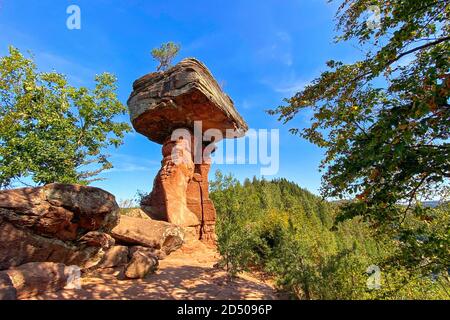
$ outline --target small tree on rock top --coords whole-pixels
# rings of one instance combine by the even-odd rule
[[[157,67],[157,71],[164,70],[162,71],[167,70],[170,66],[173,59],[178,53],[180,49],[180,45],[176,44],[172,42],[168,42],[163,44],[158,48],[154,48],[151,52],[152,57],[159,62],[159,66]]]

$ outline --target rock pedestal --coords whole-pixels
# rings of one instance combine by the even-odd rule
[[[195,165],[194,173],[193,177],[189,183],[187,189],[187,207],[198,217],[200,224],[196,229],[197,234],[199,239],[208,242],[213,242],[216,240],[215,231],[216,211],[213,202],[209,198],[209,189],[208,174],[210,170],[210,162],[203,162],[205,163]]]
[[[142,207],[153,219],[167,221],[171,223],[185,227],[193,227],[195,230],[199,239],[211,242],[215,242],[215,227],[216,213],[213,202],[209,198],[209,188],[208,175],[210,168],[210,163],[207,159],[201,164],[194,164],[191,149],[192,143],[182,139],[175,141],[167,140],[164,144],[162,149],[163,153],[162,167],[155,179],[152,193],[143,199],[141,203]]]
[[[154,181],[153,190],[150,195],[144,198],[141,203],[142,209],[154,219],[166,221],[182,226],[195,229],[198,239],[208,242],[215,242],[215,227],[216,214],[214,206],[209,197],[208,175],[210,168],[209,155],[200,157],[193,153],[191,146],[195,145],[192,135],[188,138],[172,137],[176,129],[183,129],[187,132],[196,132],[200,122],[201,133],[215,131],[213,142],[203,140],[203,136],[194,138],[204,144],[217,142],[221,139],[242,137],[249,128],[235,108],[232,100],[222,90],[205,65],[195,59],[190,58],[182,61],[167,71],[151,73],[135,81],[128,103],[131,121],[135,130],[155,142],[163,145],[162,150],[163,156],[162,167]]]
[[[194,173],[194,165],[190,142],[186,140],[181,139],[174,141],[167,139],[163,145],[162,149],[163,157],[162,166],[154,182],[153,190],[149,197],[143,200],[141,204],[144,210],[154,219],[166,221],[185,227],[195,227],[199,225],[201,220],[187,207],[187,196],[186,191],[189,183],[193,177]]]

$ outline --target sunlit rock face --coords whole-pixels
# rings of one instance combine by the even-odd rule
[[[101,259],[105,251],[114,244],[114,240],[108,233],[117,223],[119,219],[119,208],[113,195],[99,188],[78,185],[53,183],[42,187],[5,190],[0,191],[0,270],[21,265],[30,262],[49,262],[64,263],[68,265],[77,265],[84,268],[92,267]]]
[[[175,66],[164,72],[150,73],[135,81],[133,85],[133,91],[128,101],[130,117],[135,130],[157,143],[162,144],[175,129],[182,128],[194,129],[194,121],[202,121],[202,130],[218,129],[225,135],[227,129],[235,129],[237,136],[243,136],[248,129],[248,126],[236,110],[230,97],[224,93],[205,65],[194,58],[185,59]]]
[[[209,154],[203,155],[203,151],[211,152],[212,148],[207,148],[211,141],[203,141],[203,134],[212,128],[221,135],[215,136],[214,143],[223,138],[235,138],[244,136],[249,127],[236,110],[230,97],[224,93],[205,65],[195,59],[185,59],[175,66],[164,72],[151,73],[135,81],[133,85],[133,91],[128,101],[130,117],[135,130],[157,143],[162,144],[162,166],[154,181],[153,191],[141,201],[141,208],[154,219],[166,221],[195,230],[198,238],[207,242],[215,242],[215,230],[216,212],[213,204],[209,197],[208,175],[210,168]],[[189,138],[174,136],[177,129],[182,129],[191,134]],[[201,137],[192,138],[192,134],[200,130]],[[201,152],[201,156],[195,155],[194,150]]]

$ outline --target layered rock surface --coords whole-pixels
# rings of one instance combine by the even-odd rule
[[[118,242],[129,246],[138,245],[163,251],[165,254],[169,254],[182,246],[184,239],[184,232],[180,227],[163,221],[147,220],[132,217],[122,216],[118,225],[112,229],[111,234],[116,240]]]
[[[150,73],[135,81],[133,85],[133,91],[128,101],[131,121],[136,131],[144,135],[153,141],[162,144],[175,129],[182,128],[194,129],[194,121],[202,121],[203,132],[209,129],[219,129],[225,134],[226,129],[235,129],[238,136],[243,136],[248,129],[248,126],[236,110],[230,97],[223,92],[219,85],[205,65],[193,58],[189,58],[182,61],[165,72]]]
[[[0,270],[18,266],[30,262],[58,262],[70,265],[77,265],[87,269],[100,261],[105,251],[114,244],[114,239],[107,233],[118,223],[118,207],[112,194],[97,188],[76,185],[56,184],[51,184],[43,187],[33,188],[25,188],[0,191]]]
[[[214,149],[214,143],[223,138],[233,138],[242,137],[249,128],[235,108],[232,100],[222,90],[207,68],[198,59],[185,59],[175,66],[164,72],[151,73],[135,81],[128,103],[131,121],[136,131],[144,135],[155,142],[163,145],[162,150],[163,156],[162,167],[155,178],[152,193],[141,201],[142,209],[154,219],[166,221],[185,227],[195,228],[199,239],[215,243],[215,224],[216,214],[214,206],[208,195],[209,156]],[[214,139],[207,138],[204,142],[203,134],[215,128]],[[188,137],[178,137],[178,128],[187,133]],[[203,136],[192,138],[197,131]]]
[[[3,297],[4,300],[26,299],[42,293],[58,291],[67,285],[72,275],[73,269],[61,263],[43,262],[32,262],[0,272],[0,294],[1,296],[2,278],[4,282],[4,292],[9,295]]]

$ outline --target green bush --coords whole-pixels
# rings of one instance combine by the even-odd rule
[[[448,275],[430,273],[429,277],[423,277],[420,272],[403,268],[395,263],[401,253],[399,241],[375,229],[359,216],[336,224],[335,219],[339,210],[337,206],[327,202],[292,183],[284,179],[269,181],[255,179],[246,181],[242,184],[231,176],[224,176],[218,171],[215,180],[211,184],[211,197],[215,204],[218,216],[217,227],[219,250],[223,258],[222,263],[231,275],[256,268],[272,276],[276,281],[279,288],[290,293],[293,298],[300,299],[448,299],[450,288]],[[367,272],[369,266],[376,266],[380,268],[379,288],[369,288],[368,284],[371,275]],[[444,233],[438,230],[437,222],[425,228],[419,223],[415,223],[430,235],[434,232],[440,235]],[[446,225],[444,221],[439,222],[440,229],[445,229]]]

